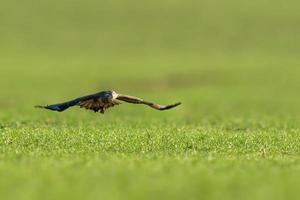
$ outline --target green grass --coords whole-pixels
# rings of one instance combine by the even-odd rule
[[[300,145],[299,130],[286,127],[265,128],[257,127],[252,130],[235,130],[235,128],[225,128],[203,125],[186,124],[176,121],[166,120],[162,122],[155,120],[148,122],[142,120],[137,122],[130,119],[124,121],[111,119],[105,122],[96,122],[84,124],[82,119],[79,125],[73,121],[66,124],[54,121],[42,122],[35,124],[31,122],[16,124],[6,127],[1,135],[1,162],[0,166],[1,182],[1,193],[4,198],[22,197],[26,199],[37,198],[122,198],[136,199],[145,198],[195,198],[199,197],[208,198],[229,198],[259,199],[270,198],[276,199],[293,198],[298,195],[299,183],[299,151]]]
[[[300,58],[299,2],[295,1],[255,1],[243,2],[235,0],[225,1],[159,0],[101,1],[8,1],[1,3],[0,12],[0,181],[0,199],[202,199],[297,199],[300,195],[300,93]],[[107,89],[138,96],[161,103],[183,102],[182,106],[166,112],[159,112],[143,106],[126,104],[109,110],[103,115],[74,108],[63,113],[57,113],[33,108],[34,105],[60,102],[75,97]]]

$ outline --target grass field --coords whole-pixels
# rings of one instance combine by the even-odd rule
[[[149,0],[75,1],[62,0],[42,1],[12,1],[1,2],[0,16],[0,199],[223,199],[270,199],[275,200],[300,198],[300,57],[300,20],[299,3],[295,1],[236,1]],[[103,115],[74,108],[63,113],[57,113],[32,108],[37,104],[57,103],[75,97],[107,89],[138,96],[164,104],[182,101],[183,105],[174,110],[159,112],[143,106],[126,104],[109,110]]]

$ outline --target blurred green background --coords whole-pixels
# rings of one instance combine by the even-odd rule
[[[244,195],[248,193],[248,199],[284,199],[288,196],[294,198],[299,196],[297,183],[300,177],[299,145],[300,99],[300,2],[295,0],[256,0],[250,1],[194,0],[100,0],[47,0],[43,1],[31,0],[3,0],[0,7],[0,153],[1,195],[5,198],[41,199],[46,194],[47,198],[87,198],[94,199],[100,196],[108,198],[152,199],[161,197],[196,199],[200,196],[205,199],[247,199]],[[156,112],[146,108],[133,105],[125,105],[109,110],[104,116],[76,109],[61,114],[32,109],[34,105],[60,102],[72,98],[112,88],[118,92],[138,96],[164,104],[182,101],[183,106],[169,112]],[[142,143],[151,136],[154,143]]]
[[[55,95],[81,94],[86,92],[110,88],[127,92],[168,91],[172,89],[190,91],[197,99],[205,95],[202,90],[206,87],[229,92],[239,88],[253,98],[259,98],[261,94],[275,101],[283,100],[285,96],[293,96],[299,89],[299,60],[300,42],[299,38],[300,26],[298,26],[300,18],[297,1],[254,1],[242,2],[233,0],[227,1],[183,1],[177,0],[147,1],[64,1],[12,1],[3,1],[0,10],[1,30],[0,34],[1,70],[1,90],[6,102],[27,103],[22,97],[27,99],[29,95],[45,95],[55,100]]]

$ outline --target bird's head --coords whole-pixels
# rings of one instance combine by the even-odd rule
[[[111,91],[112,97],[114,99],[115,99],[119,96],[118,95],[115,91]]]

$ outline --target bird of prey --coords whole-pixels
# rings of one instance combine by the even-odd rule
[[[62,112],[71,107],[76,106],[80,106],[80,107],[104,114],[105,110],[116,105],[117,105],[121,104],[121,100],[122,101],[129,103],[138,104],[143,104],[151,107],[157,110],[167,110],[175,107],[181,104],[182,103],[178,103],[164,106],[165,105],[160,105],[150,102],[143,100],[143,99],[131,96],[119,94],[114,91],[102,91],[102,92],[77,98],[73,100],[62,103],[45,106],[35,106],[38,108],[43,108],[48,109],[54,111]]]

